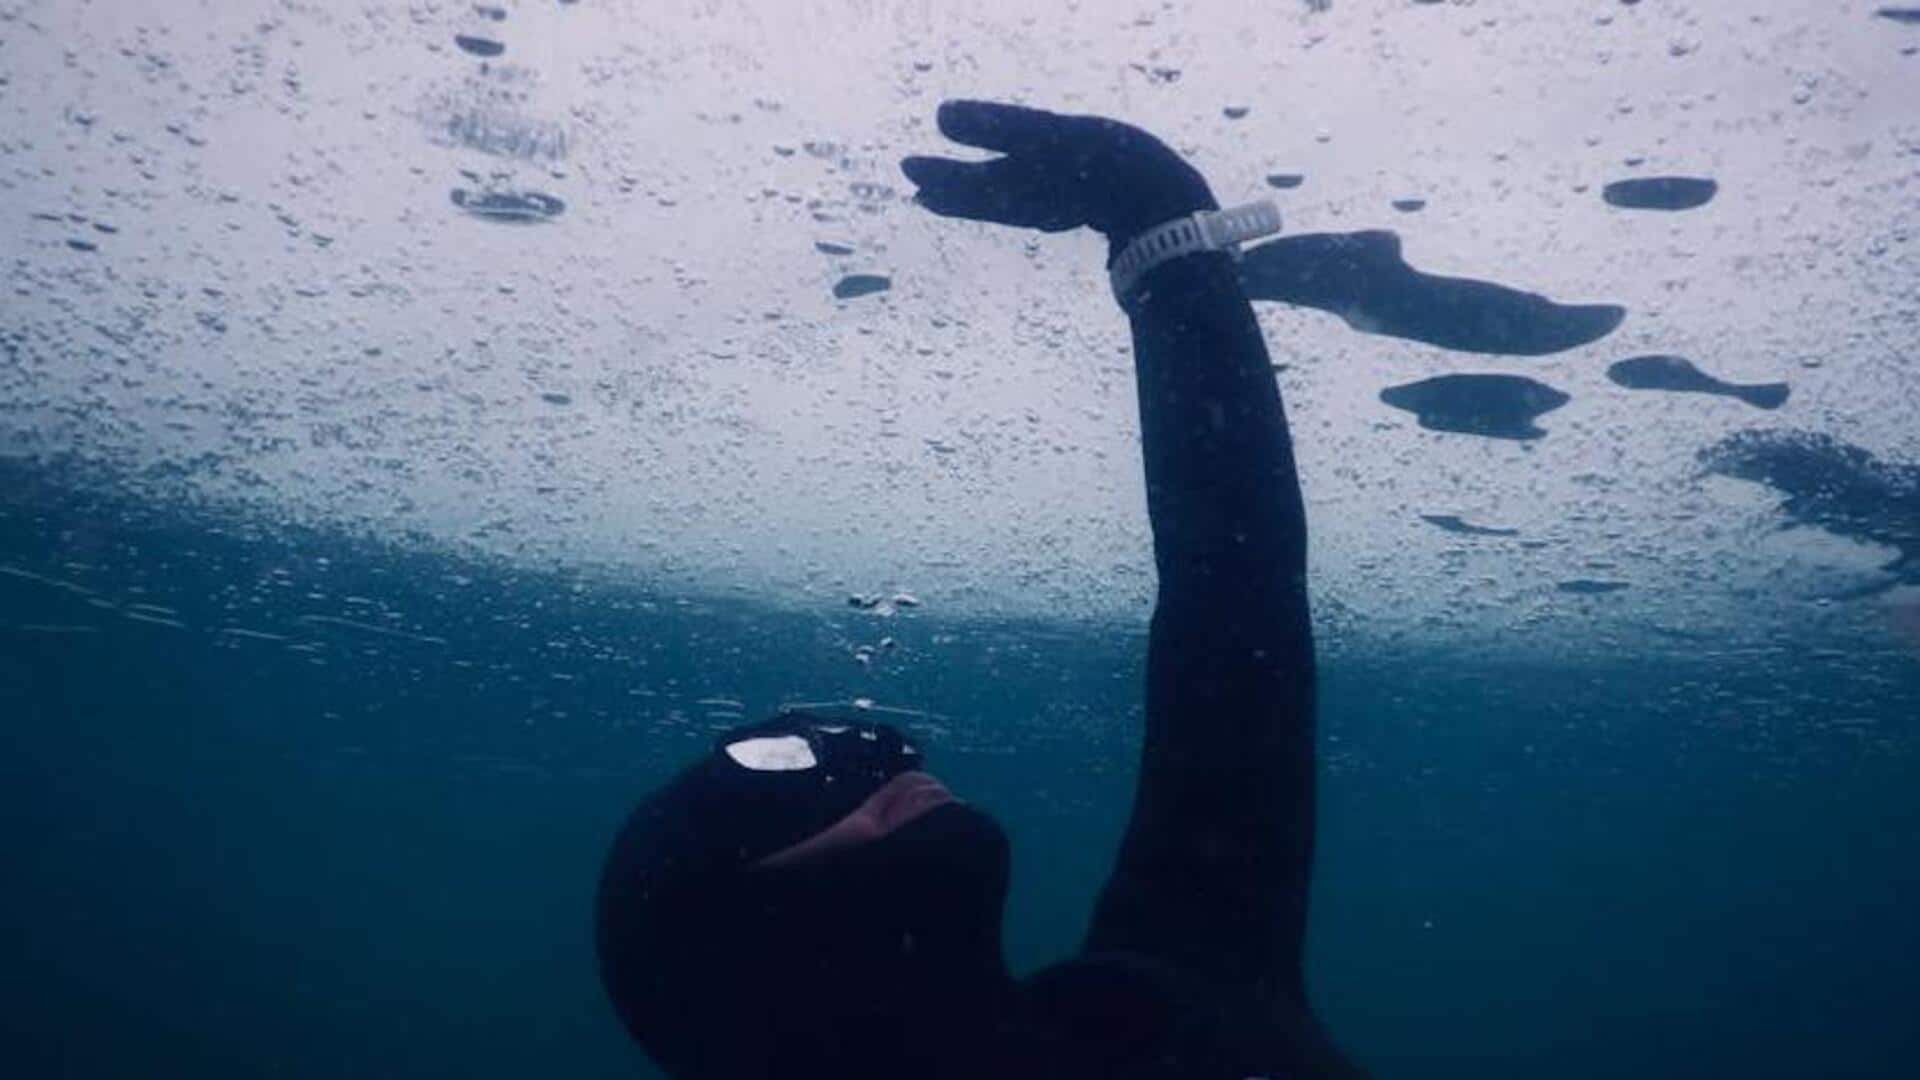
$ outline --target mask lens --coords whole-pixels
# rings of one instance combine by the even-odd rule
[[[784,710],[771,721],[738,731],[718,744],[732,764],[753,773],[804,773],[817,769],[833,776],[867,774],[885,779],[899,772],[920,767],[918,749],[889,724],[877,723],[861,709],[833,710],[812,708]]]

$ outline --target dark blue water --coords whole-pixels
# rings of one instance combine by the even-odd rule
[[[651,1075],[600,999],[590,951],[589,899],[605,841],[632,801],[729,723],[701,698],[734,698],[755,715],[781,701],[866,696],[943,715],[929,735],[938,772],[1009,825],[1017,858],[1009,946],[1021,969],[1068,949],[1117,836],[1130,782],[1143,628],[956,622],[927,607],[885,620],[832,602],[786,612],[697,600],[622,584],[82,496],[12,469],[0,486],[0,794],[6,871],[0,894],[0,1067],[8,1076],[627,1077]],[[1920,661],[1898,652],[1837,656],[1799,648],[1784,627],[1778,649],[1563,668],[1445,651],[1335,655],[1323,675],[1324,812],[1312,972],[1322,1012],[1353,1052],[1387,1077],[1884,1077],[1920,1075],[1916,734]],[[898,643],[863,667],[851,651],[887,635]]]

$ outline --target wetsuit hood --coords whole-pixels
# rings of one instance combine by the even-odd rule
[[[1000,954],[1000,923],[1009,874],[1006,835],[988,815],[957,801],[929,810],[874,840],[798,861],[765,865],[767,858],[835,825],[889,781],[922,765],[900,734],[882,725],[824,736],[858,741],[815,743],[823,751],[814,767],[747,770],[725,750],[746,740],[794,737],[792,719],[779,719],[725,734],[712,753],[641,803],[616,839],[603,871],[597,904],[596,941],[603,983],[626,1028],[671,1075],[682,1077],[931,1075],[947,1069],[1006,1004],[1012,988]]]

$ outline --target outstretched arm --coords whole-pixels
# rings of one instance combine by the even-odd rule
[[[1148,272],[1128,312],[1132,324],[1149,504],[1160,581],[1148,662],[1145,744],[1132,816],[1115,870],[1099,901],[1086,948],[1161,956],[1219,983],[1259,990],[1304,1009],[1300,959],[1313,831],[1313,659],[1304,583],[1305,525],[1289,436],[1263,341],[1229,257],[1210,253],[1181,258]],[[973,102],[953,102],[940,108],[940,129],[952,139],[1006,155],[983,163],[912,157],[903,164],[924,205],[936,213],[1054,231],[1086,225],[1107,235],[1116,253],[1134,236],[1167,220],[1215,204],[1203,180],[1171,150],[1145,132],[1112,121]]]
[[[1148,496],[1159,582],[1148,655],[1144,745],[1134,809],[1114,874],[1101,897],[1087,947],[1168,953],[1217,977],[1303,1002],[1300,965],[1314,829],[1314,660],[1305,586],[1306,524],[1288,430],[1264,343],[1229,257],[1211,254],[1185,257],[1152,270],[1130,309]]]

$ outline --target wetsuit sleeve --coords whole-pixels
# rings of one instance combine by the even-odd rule
[[[1306,528],[1290,436],[1264,341],[1228,255],[1181,257],[1150,272],[1130,310],[1147,491],[1158,578],[1146,673],[1144,742],[1134,804],[1114,870],[1098,901],[1086,946],[1088,952],[1124,951],[1162,958],[1210,979],[1304,1003],[1301,959],[1314,831],[1314,660],[1305,583]]]

